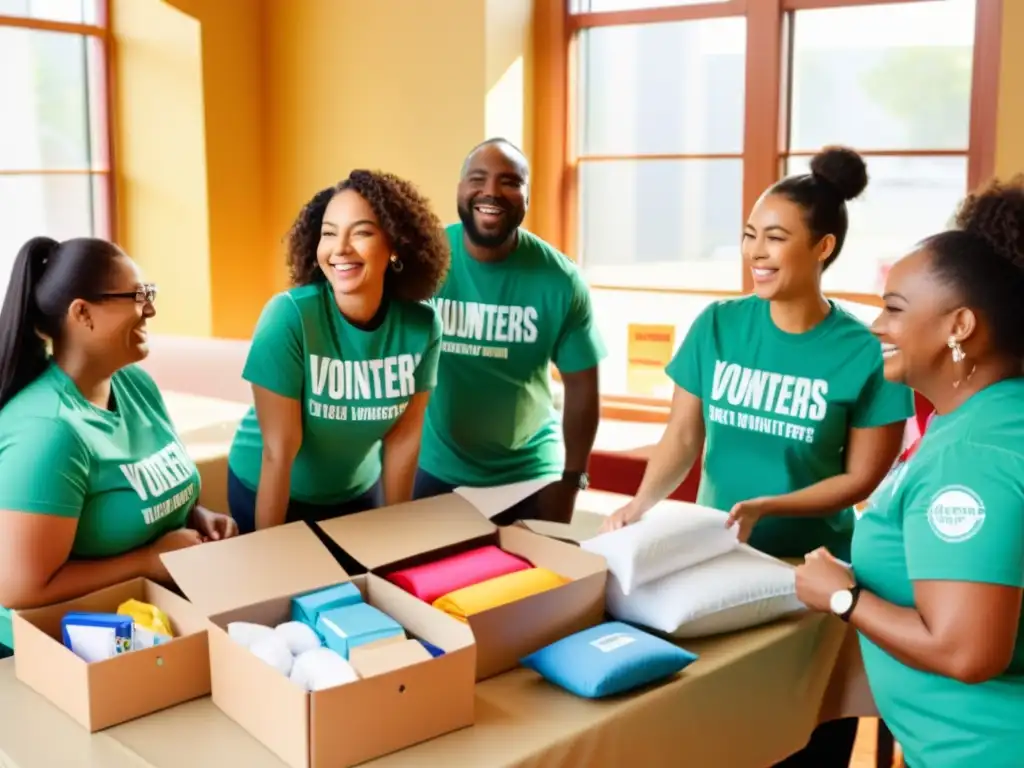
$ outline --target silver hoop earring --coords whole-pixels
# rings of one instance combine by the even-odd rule
[[[404,265],[400,259],[398,258],[397,254],[392,254],[390,258],[390,264],[393,271],[397,273],[401,273],[404,269]]]

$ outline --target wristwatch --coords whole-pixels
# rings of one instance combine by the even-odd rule
[[[862,587],[856,584],[848,589],[839,590],[833,593],[830,598],[830,611],[844,621],[848,621],[858,601]]]
[[[562,475],[562,481],[576,487],[580,490],[586,490],[589,486],[589,475],[584,471],[573,471],[565,470]]]

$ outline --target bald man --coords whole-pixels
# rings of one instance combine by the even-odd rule
[[[434,301],[443,321],[443,338],[437,385],[427,409],[415,494],[417,498],[448,492],[459,486],[490,486],[549,477],[552,482],[494,520],[501,525],[525,518],[570,522],[578,491],[588,486],[587,466],[599,419],[598,363],[607,353],[595,325],[589,290],[574,264],[557,249],[521,227],[528,207],[529,167],[523,152],[505,139],[491,139],[473,148],[464,162],[457,194],[460,223],[447,227],[452,250],[451,271]],[[560,427],[550,388],[550,364],[555,363],[564,384],[564,411]]]

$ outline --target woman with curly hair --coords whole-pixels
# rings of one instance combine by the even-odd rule
[[[288,236],[288,257],[293,288],[274,296],[266,305],[255,330],[242,376],[253,385],[254,405],[238,427],[229,456],[228,494],[231,512],[243,533],[298,520],[313,522],[410,499],[417,465],[423,417],[430,391],[435,387],[442,326],[429,300],[448,271],[450,251],[442,224],[426,200],[410,183],[391,174],[357,170],[336,186],[319,191],[301,211]]]
[[[931,236],[891,268],[885,284],[884,308],[872,328],[885,349],[884,375],[888,381],[907,384],[934,404],[937,413],[913,454],[896,465],[870,499],[854,529],[851,571],[824,548],[811,553],[797,572],[797,595],[811,610],[843,612],[858,632],[868,680],[881,715],[901,744],[909,768],[1007,768],[1024,764],[1024,619],[1024,377],[1024,175],[1005,183],[995,182],[968,197],[956,218],[956,228]]]

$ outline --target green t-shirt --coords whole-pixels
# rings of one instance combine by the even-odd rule
[[[727,512],[740,501],[789,493],[842,473],[849,429],[875,427],[907,420],[913,413],[912,390],[883,379],[881,345],[862,322],[833,303],[829,315],[809,332],[793,335],[778,328],[770,316],[769,302],[754,296],[714,302],[697,318],[666,371],[678,386],[702,399],[706,438],[698,503]],[[756,523],[749,544],[776,557],[799,557],[820,546],[827,546],[838,558],[848,558],[853,523],[852,508],[823,518],[767,517]]]
[[[71,379],[54,363],[0,410],[0,509],[79,519],[71,553],[72,558],[101,558],[121,555],[148,544],[169,531],[183,527],[200,494],[200,476],[175,431],[158,388],[149,375],[134,365],[116,372],[111,383],[116,410],[103,410],[86,401]],[[4,637],[5,616],[0,615],[0,643],[11,646],[11,637]]]
[[[291,498],[301,502],[326,505],[345,502],[368,491],[380,477],[382,466],[381,441],[403,413],[414,394],[431,391],[436,382],[441,330],[436,311],[427,303],[391,301],[382,322],[371,330],[358,327],[343,318],[327,281],[320,281],[275,295],[266,305],[255,330],[243,374],[246,381],[282,396],[302,401],[302,443],[291,472]],[[263,442],[254,407],[243,419],[229,452],[229,466],[240,481],[252,490],[257,490],[261,471]]]
[[[445,326],[437,388],[428,407],[420,463],[425,471],[450,484],[476,486],[503,484],[531,479],[563,471],[564,453],[560,426],[550,390],[550,363],[566,374],[594,368],[607,353],[595,325],[589,290],[572,261],[529,231],[519,229],[519,244],[506,260],[498,263],[480,263],[466,252],[461,223],[447,229],[452,248],[451,270],[434,300]]]
[[[895,468],[870,498],[855,526],[852,559],[858,583],[884,600],[906,608],[914,606],[913,582],[921,580],[976,582],[1024,588],[1024,380],[1016,379],[989,386],[949,415],[935,416],[911,459]],[[1024,763],[1024,621],[1022,617],[1011,666],[1000,676],[981,684],[970,684],[908,667],[861,635],[860,644],[872,692],[881,715],[905,751],[908,765],[929,768],[1017,768]]]

